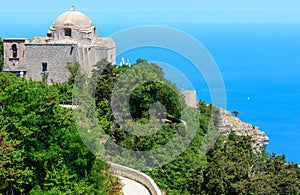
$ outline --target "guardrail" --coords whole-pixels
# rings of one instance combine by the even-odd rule
[[[139,183],[146,187],[152,195],[162,195],[161,191],[160,190],[155,183],[152,178],[151,178],[147,175],[143,173],[138,171],[131,168],[116,164],[109,162],[110,167],[110,171],[117,176],[122,176],[126,178],[130,179]]]

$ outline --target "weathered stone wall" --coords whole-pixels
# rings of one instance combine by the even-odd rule
[[[196,90],[185,90],[187,91],[183,91],[182,94],[183,94],[185,99],[185,103],[190,107],[194,107],[193,108],[197,107],[196,94]]]
[[[76,61],[78,61],[77,56],[77,46],[73,44],[26,44],[25,61],[27,72],[27,80],[30,76],[34,80],[42,80],[43,78],[42,63],[47,63],[48,74],[47,83],[51,83],[51,80],[58,82],[66,82],[70,74],[66,67],[67,63],[75,64]]]
[[[115,50],[114,48],[112,49],[96,49],[95,61],[98,62],[102,60],[102,59],[106,59],[107,61],[113,63],[111,64],[115,64],[116,63],[115,58]]]
[[[110,37],[104,37],[106,38],[101,37],[103,38],[98,38],[96,43],[95,52],[95,61],[98,62],[102,60],[102,59],[106,59],[107,61],[112,63],[113,65],[116,64],[116,45],[112,38]]]
[[[23,38],[18,38],[14,39],[4,39],[4,71],[17,72],[24,71],[25,73],[26,69],[26,65],[24,62],[24,57],[26,46],[25,48],[25,43],[29,43],[29,39]],[[17,47],[17,56],[15,57],[13,57],[12,45],[15,44]]]

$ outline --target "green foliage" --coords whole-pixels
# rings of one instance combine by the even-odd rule
[[[240,189],[241,192],[235,191],[236,186],[246,188],[245,184],[252,170],[251,170],[254,160],[251,144],[252,142],[250,137],[240,137],[234,134],[230,134],[228,140],[220,138],[215,148],[208,153],[208,165],[205,171],[205,180],[204,185],[208,194],[222,194],[229,193],[227,194],[238,193],[246,193],[242,191],[246,189]]]
[[[66,82],[64,83],[52,83],[52,84],[58,91],[58,96],[57,98],[59,99],[59,103],[61,104],[65,104],[72,105],[73,102],[72,97],[73,90],[73,86]]]
[[[129,100],[129,104],[131,105],[130,110],[131,116],[135,119],[148,118],[150,117],[149,112],[149,106],[154,103],[159,102],[163,105],[164,105],[167,113],[168,114],[175,117],[176,118],[180,118],[180,110],[181,112],[180,103],[177,98],[178,93],[174,92],[174,87],[173,89],[171,88],[166,84],[160,81],[152,81],[144,84],[135,89],[131,95],[130,99]],[[162,115],[165,113],[156,113]]]
[[[156,135],[150,136],[139,137],[132,135],[125,129],[120,127],[115,121],[111,112],[111,98],[114,87],[117,83],[122,86],[116,94],[115,98],[122,97],[128,92],[128,89],[134,88],[131,94],[129,102],[129,110],[134,120],[141,124],[147,124],[150,116],[149,113],[149,106],[157,102],[159,102],[167,107],[167,113],[176,117],[180,117],[180,104],[178,100],[179,93],[175,86],[164,79],[162,70],[156,65],[143,60],[139,60],[132,67],[126,66],[113,66],[105,61],[97,62],[96,69],[93,73],[93,83],[96,83],[96,90],[95,94],[99,119],[106,133],[114,140],[123,147],[136,150],[138,151],[147,150],[158,147],[158,145],[166,143],[174,134],[174,128],[169,125],[165,125],[162,127],[162,131],[158,131]],[[141,78],[150,79],[154,81],[144,83],[135,88],[131,83],[132,82],[135,84],[137,80],[141,80]],[[124,122],[129,128],[133,125],[130,120]],[[142,131],[146,129],[141,128],[140,130],[136,128],[136,131]],[[143,72],[139,71],[139,68],[145,68]],[[122,100],[116,101],[122,104]],[[143,62],[143,64],[138,64],[138,62]]]
[[[68,67],[71,75],[67,83],[54,83],[51,87],[42,82],[26,81],[11,74],[5,73],[0,73],[0,193],[7,194],[119,194],[121,188],[119,180],[108,172],[108,165],[95,158],[104,154],[103,146],[97,143],[110,139],[120,146],[137,152],[135,158],[127,158],[126,164],[139,162],[146,163],[150,167],[166,160],[172,160],[171,162],[152,170],[146,171],[155,181],[162,190],[169,194],[300,194],[300,170],[297,164],[287,163],[284,156],[278,156],[257,151],[252,149],[253,141],[251,137],[238,136],[232,133],[227,137],[220,136],[215,145],[206,153],[206,149],[210,148],[214,142],[216,130],[219,120],[219,109],[211,104],[207,105],[204,101],[200,101],[197,109],[188,108],[184,105],[184,101],[176,86],[165,79],[161,68],[143,59],[138,59],[134,66],[114,66],[104,60],[97,63],[91,79],[92,86],[87,86],[88,78],[79,71],[79,63]],[[125,106],[119,97],[126,95],[130,91],[129,104],[129,114],[134,119],[126,118],[122,123],[117,120],[115,115],[121,114],[112,112],[112,101],[114,97],[123,110]],[[146,158],[138,152],[149,151],[159,148],[170,142],[168,149],[156,155],[156,159]],[[74,102],[79,104],[84,103],[73,114],[71,110],[59,107],[59,103],[71,104],[74,93]],[[163,124],[158,130],[151,127],[156,124],[155,116],[162,117],[157,120],[168,118],[174,120]],[[153,105],[159,107],[163,104],[165,109],[160,109],[161,113],[153,113],[151,109]],[[121,152],[110,148],[110,153],[105,155],[117,155]],[[134,135],[132,132],[151,132],[147,135]],[[177,124],[179,118],[184,120],[189,125]],[[96,89],[95,93],[96,101],[92,97],[92,88]],[[185,149],[181,154],[168,154]],[[124,150],[121,155],[132,155]],[[176,135],[180,135],[180,139],[174,139]],[[122,86],[115,90],[116,85]],[[139,83],[140,80],[147,80]],[[79,136],[84,136],[84,140]],[[190,144],[187,140],[192,140]]]
[[[194,189],[199,187],[203,180],[203,172],[206,162],[205,156],[199,156],[199,147],[197,147],[201,142],[203,138],[203,132],[199,129],[196,136],[191,144],[184,153],[183,153],[171,162],[170,163],[159,168],[145,172],[152,177],[156,182],[161,189],[166,190],[170,194],[194,194],[192,193],[197,190]]]
[[[236,118],[239,114],[240,113],[236,110],[235,110],[231,113],[233,113]]]
[[[299,194],[300,190],[300,182],[299,174],[297,174],[297,170],[299,171],[298,165],[291,164],[287,164],[284,156],[276,156],[273,154],[268,157],[265,152],[261,153],[254,152],[252,148],[252,142],[251,137],[238,136],[232,133],[231,133],[227,139],[221,137],[213,150],[208,153],[208,163],[204,175],[203,190],[208,194]]]
[[[8,135],[4,132],[3,128],[1,128],[0,139],[0,191],[9,187],[10,180],[11,181],[16,179],[19,184],[22,183],[22,180],[16,177],[19,175],[31,174],[33,173],[27,170],[18,169],[14,169],[14,168],[10,166],[16,163],[21,163],[21,165],[24,159],[22,156],[23,152],[22,150],[18,150],[14,149],[17,148],[20,142],[13,140],[9,140]],[[1,121],[4,118],[0,117]]]
[[[110,63],[105,60],[102,60],[95,65],[95,69],[93,70],[92,81],[91,83],[95,85],[95,99],[97,104],[104,100],[110,101],[113,88],[117,78],[119,72],[117,67],[115,65],[111,65]]]
[[[72,85],[74,84],[76,77],[79,73],[80,67],[80,65],[77,61],[73,66],[71,63],[68,63],[66,67],[69,71],[71,75],[69,76],[68,81],[69,84]]]
[[[189,124],[198,124],[193,140],[182,154],[174,158],[170,163],[145,172],[153,178],[160,188],[168,194],[270,194],[288,192],[293,195],[299,193],[299,169],[296,165],[290,164],[286,165],[285,160],[280,157],[271,157],[264,152],[260,153],[254,152],[252,146],[253,142],[250,137],[242,137],[232,134],[227,138],[221,136],[206,156],[204,149],[209,148],[216,138],[214,126],[219,124],[219,109],[211,104],[207,105],[204,101],[200,101],[197,110],[184,107],[180,94],[174,85],[164,79],[162,70],[158,66],[143,59],[139,59],[132,67],[126,66],[113,66],[104,61],[98,63],[93,75],[96,83],[96,97],[98,117],[105,132],[116,143],[122,147],[137,151],[150,151],[169,143],[176,133],[181,131],[189,137],[189,129],[186,133],[180,126],[173,123],[164,125],[154,134],[142,136],[136,136],[131,133],[131,127],[135,132],[144,131],[153,131],[147,125],[151,119],[151,113],[150,106],[159,101],[166,109],[162,115],[183,118],[182,113],[187,113],[184,120],[196,118],[200,123],[185,121]],[[116,85],[123,86],[115,94],[121,97],[130,92],[129,105],[130,114],[134,121],[127,120],[121,125],[117,123],[111,110],[112,91]],[[136,159],[128,158],[126,164],[136,164],[135,160],[141,163],[152,163],[167,160],[163,154],[155,159],[147,159],[137,157]],[[185,145],[177,142],[170,145],[169,151],[174,151],[172,147],[179,148]],[[122,152],[124,156],[133,154]],[[280,170],[274,168],[276,163]],[[141,124],[146,126],[139,126],[135,124]],[[115,152],[110,148],[111,154]],[[121,98],[117,102],[122,103]],[[147,82],[139,82],[145,80]]]
[[[4,194],[18,193],[49,194],[89,194],[91,193],[102,194],[106,192],[103,183],[106,179],[100,171],[108,169],[106,164],[97,160],[95,156],[84,145],[78,134],[72,114],[71,110],[59,107],[59,92],[56,85],[49,86],[41,82],[27,81],[9,75],[4,73],[0,73],[0,127],[1,147],[0,151],[1,157],[0,170],[1,192]]]

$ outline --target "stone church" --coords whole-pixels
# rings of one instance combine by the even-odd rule
[[[35,37],[31,40],[28,38],[8,38],[4,39],[4,71],[14,72],[21,77],[31,78],[34,80],[41,80],[45,79],[50,85],[51,81],[58,82],[66,82],[70,74],[66,67],[69,64],[73,64],[79,62],[83,70],[90,76],[95,64],[103,59],[105,59],[113,64],[116,64],[116,47],[115,43],[111,37],[98,37],[97,29],[93,25],[91,21],[87,16],[80,12],[75,10],[74,5],[70,10],[60,15],[54,22],[48,32],[46,37]]]

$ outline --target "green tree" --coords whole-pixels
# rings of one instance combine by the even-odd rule
[[[235,110],[231,113],[233,113],[236,118],[239,114],[240,113],[236,110]]]
[[[208,154],[208,164],[204,174],[205,176],[203,187],[208,194],[249,194],[249,188],[251,177],[252,179],[253,166],[256,158],[253,152],[252,146],[252,142],[251,137],[242,137],[235,134],[231,133],[228,138],[228,139],[221,137],[218,141],[216,145]]]
[[[71,110],[59,107],[59,94],[55,85],[49,86],[42,82],[28,81],[14,77],[7,76],[7,73],[0,73],[0,127],[1,143],[2,147],[0,153],[4,155],[2,157],[4,165],[0,167],[1,193],[6,194],[13,194],[25,193],[42,194],[46,193],[51,194],[88,194],[90,193],[103,194],[107,192],[103,182],[107,180],[103,172],[107,171],[108,165],[96,159],[96,158],[82,142],[77,130]]]
[[[228,138],[221,137],[214,148],[207,154],[208,162],[207,167],[204,172],[203,190],[208,194],[300,194],[299,175],[296,170],[299,170],[298,165],[291,164],[287,164],[284,156],[277,156],[273,154],[269,156],[264,152],[260,153],[253,150],[252,145],[253,142],[251,137],[238,136],[232,132]]]
[[[92,80],[91,84],[94,84],[95,92],[95,99],[97,104],[102,101],[106,100],[110,101],[113,88],[117,78],[118,74],[117,66],[110,63],[105,60],[102,60],[96,64],[92,76]]]
[[[66,67],[69,71],[71,75],[70,75],[68,79],[68,83],[71,85],[73,85],[75,81],[77,75],[81,73],[79,72],[80,68],[80,65],[77,61],[75,64],[67,63],[67,66]]]
[[[143,59],[138,59],[136,63],[131,66],[115,66],[104,60],[96,64],[96,68],[90,81],[95,89],[96,107],[97,114],[91,114],[93,101],[90,89],[85,84],[88,79],[84,77],[80,78],[83,82],[76,87],[85,93],[78,93],[84,100],[88,99],[84,114],[90,116],[90,120],[84,122],[97,126],[94,120],[96,116],[107,136],[121,147],[130,149],[136,152],[136,158],[126,158],[126,164],[146,163],[150,168],[154,164],[168,159],[164,155],[177,148],[183,148],[185,144],[178,142],[171,144],[167,151],[161,153],[154,159],[145,159],[139,152],[158,148],[169,142],[177,134],[182,135],[183,141],[189,139],[192,135],[192,141],[182,154],[174,157],[170,163],[145,172],[155,180],[159,187],[169,194],[289,194],[299,194],[300,169],[298,165],[286,163],[284,156],[269,155],[265,151],[260,152],[251,148],[254,144],[251,137],[238,136],[232,133],[227,138],[222,136],[207,154],[201,149],[214,140],[214,134],[219,121],[219,109],[211,104],[207,105],[204,101],[200,101],[197,109],[188,108],[184,106],[183,100],[175,85],[168,82],[164,77],[163,71],[158,66]],[[183,127],[183,125],[174,123],[163,124],[158,131],[151,135],[137,136],[130,133],[133,129],[137,131],[152,131],[151,126],[142,126],[151,120],[151,105],[159,102],[166,107],[165,113],[172,118],[185,118],[188,128]],[[124,109],[122,99],[117,99],[130,91],[129,106],[129,113],[134,120],[125,117],[122,124],[115,119],[115,115],[121,113],[112,113],[112,98]],[[96,127],[89,130],[93,133],[86,134],[87,142],[95,142],[94,137],[98,136]],[[117,186],[113,179],[105,180],[105,186],[108,184],[112,190],[112,183]],[[110,153],[105,155],[116,155],[121,152],[109,147]],[[131,157],[131,153],[121,151],[122,155]],[[61,171],[65,171],[65,175],[69,176],[69,169],[62,168]],[[196,135],[191,134],[191,129],[196,129]],[[3,86],[11,84],[4,81]],[[144,71],[137,71],[140,67]],[[136,124],[143,124],[137,128]],[[199,124],[199,126],[194,126],[190,124]],[[138,82],[143,80],[147,82]],[[122,87],[115,88],[118,85]],[[86,129],[82,130],[86,133]]]
[[[273,154],[266,155],[263,162],[258,167],[255,176],[250,183],[250,191],[259,194],[300,194],[300,177],[299,172],[300,170],[298,165],[293,163],[287,163],[284,155],[280,156],[276,156],[273,152]]]

